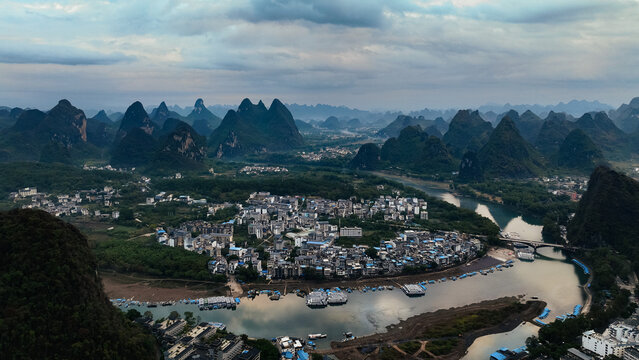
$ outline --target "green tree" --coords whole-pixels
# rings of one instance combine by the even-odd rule
[[[138,310],[134,309],[129,309],[126,314],[126,317],[130,320],[132,321],[137,319],[141,317],[142,315]]]
[[[179,318],[180,318],[180,314],[176,311],[175,310],[171,311],[171,312],[168,317],[171,320],[175,320]]]
[[[376,258],[378,257],[378,253],[376,249],[373,247],[369,247],[369,248],[365,250],[365,254],[370,257],[372,258]]]

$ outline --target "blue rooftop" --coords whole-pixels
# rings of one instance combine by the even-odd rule
[[[302,350],[297,351],[298,359],[303,360],[307,360],[309,359],[309,355],[305,352]]]
[[[501,360],[505,360],[508,358],[505,355],[499,352],[493,352],[490,357],[492,359]]]

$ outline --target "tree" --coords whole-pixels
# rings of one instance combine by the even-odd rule
[[[120,215],[119,220],[124,221],[129,221],[134,219],[134,214],[132,209],[124,207],[119,210],[120,211]]]
[[[369,248],[365,250],[365,254],[370,257],[372,258],[376,258],[378,257],[378,253],[376,249],[373,247],[369,247]]]
[[[144,317],[151,320],[153,319],[153,314],[152,312],[147,310],[147,311],[144,312]]]
[[[168,317],[171,320],[175,320],[179,318],[180,318],[180,314],[176,311],[175,310],[171,311],[171,312]]]
[[[184,318],[187,323],[191,326],[195,325],[195,318],[193,312],[187,311],[185,312],[184,313]]]
[[[129,320],[133,321],[137,319],[142,315],[138,310],[134,309],[129,309],[126,314],[126,316]]]

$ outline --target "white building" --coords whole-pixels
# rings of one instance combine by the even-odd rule
[[[358,227],[342,227],[340,230],[340,237],[362,237],[362,229]]]
[[[609,355],[614,355],[621,358],[623,355],[623,351],[628,345],[622,343],[613,337],[607,336],[607,334],[599,334],[592,330],[582,333],[582,347],[586,350],[590,351],[602,357],[605,357]]]
[[[27,188],[20,189],[18,192],[21,197],[24,197],[33,196],[37,194],[37,188],[35,187],[25,187]]]

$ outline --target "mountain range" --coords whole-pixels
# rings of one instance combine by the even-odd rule
[[[370,143],[362,145],[350,165],[353,168],[370,170],[390,167],[410,170],[416,172],[425,172],[432,173],[453,171],[455,167],[454,159],[440,139],[422,130],[420,125],[403,128],[398,136],[387,140],[380,149],[376,144]]]
[[[136,101],[127,109],[121,122],[111,152],[111,164],[120,167],[128,167],[151,166],[155,168],[183,169],[194,168],[201,166],[206,156],[206,139],[195,131],[189,124],[174,118],[164,119],[162,127],[152,121],[141,103]],[[155,115],[161,118],[163,109],[159,108]]]
[[[214,130],[209,139],[209,148],[213,156],[219,158],[231,158],[251,154],[256,154],[268,152],[290,150],[301,146],[304,142],[300,133],[290,112],[278,99],[274,99],[268,110],[262,101],[255,105],[248,99],[244,99],[236,111],[232,110],[228,111],[219,127]]]

